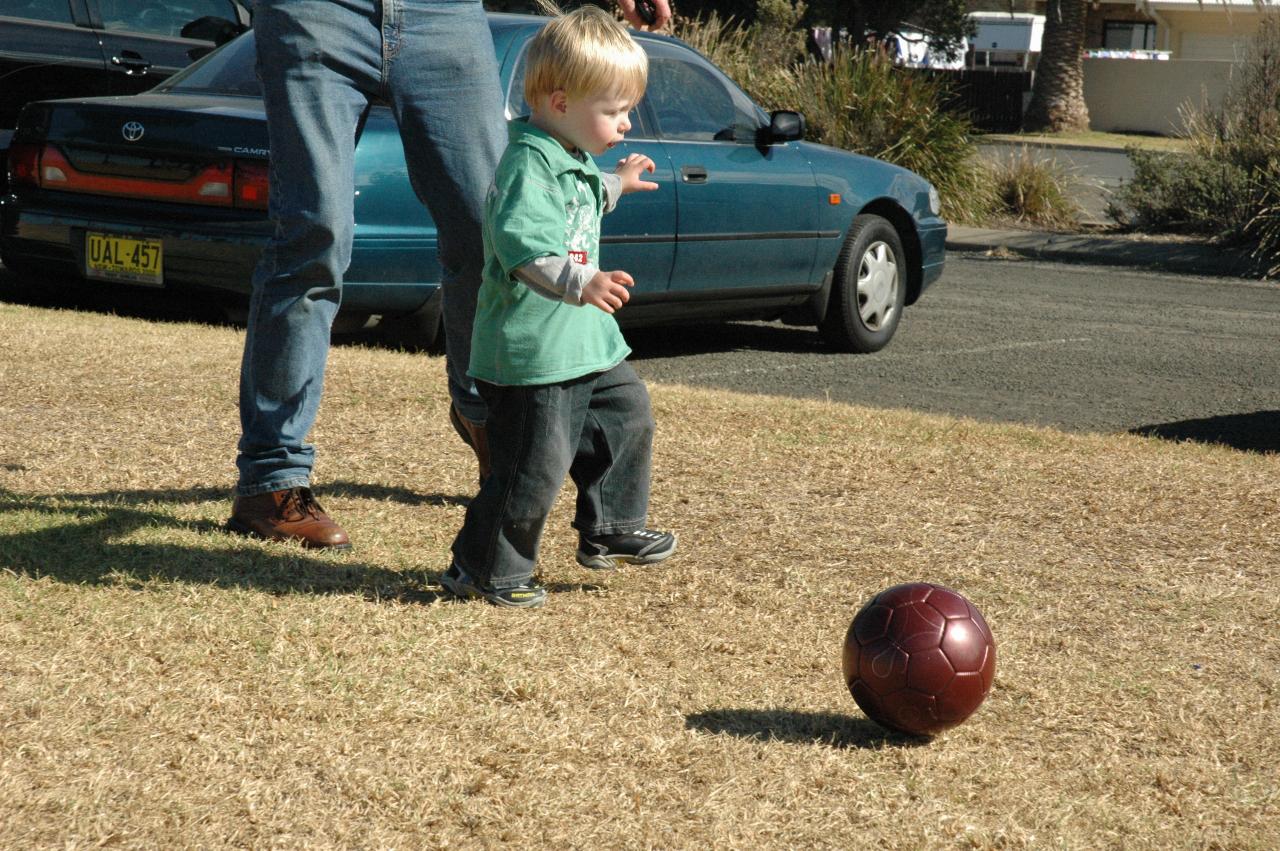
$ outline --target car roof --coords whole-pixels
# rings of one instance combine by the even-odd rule
[[[489,12],[488,16],[490,27],[495,34],[500,34],[503,40],[509,39],[517,33],[527,30],[539,29],[549,21],[547,16],[522,13]],[[660,41],[670,41],[675,39],[666,34],[631,29],[631,36]]]

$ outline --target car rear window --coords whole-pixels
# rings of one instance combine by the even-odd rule
[[[252,31],[240,36],[174,75],[156,88],[160,91],[218,94],[261,97],[261,87],[255,71],[256,57]]]

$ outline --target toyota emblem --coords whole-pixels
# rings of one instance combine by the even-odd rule
[[[125,140],[129,142],[134,142],[138,141],[143,137],[145,130],[144,126],[140,122],[134,121],[126,122],[122,127],[122,135]]]

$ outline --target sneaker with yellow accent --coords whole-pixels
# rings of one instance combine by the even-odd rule
[[[459,599],[482,598],[495,605],[506,607],[536,608],[544,605],[547,593],[543,586],[527,583],[512,588],[492,589],[480,584],[456,564],[452,564],[445,573],[440,576],[440,584],[450,594]]]

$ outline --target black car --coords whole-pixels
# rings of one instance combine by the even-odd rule
[[[5,156],[21,107],[30,101],[66,97],[135,94],[151,88],[185,66],[250,27],[250,10],[242,0],[0,0],[0,161]],[[0,168],[0,189],[4,177]]]

